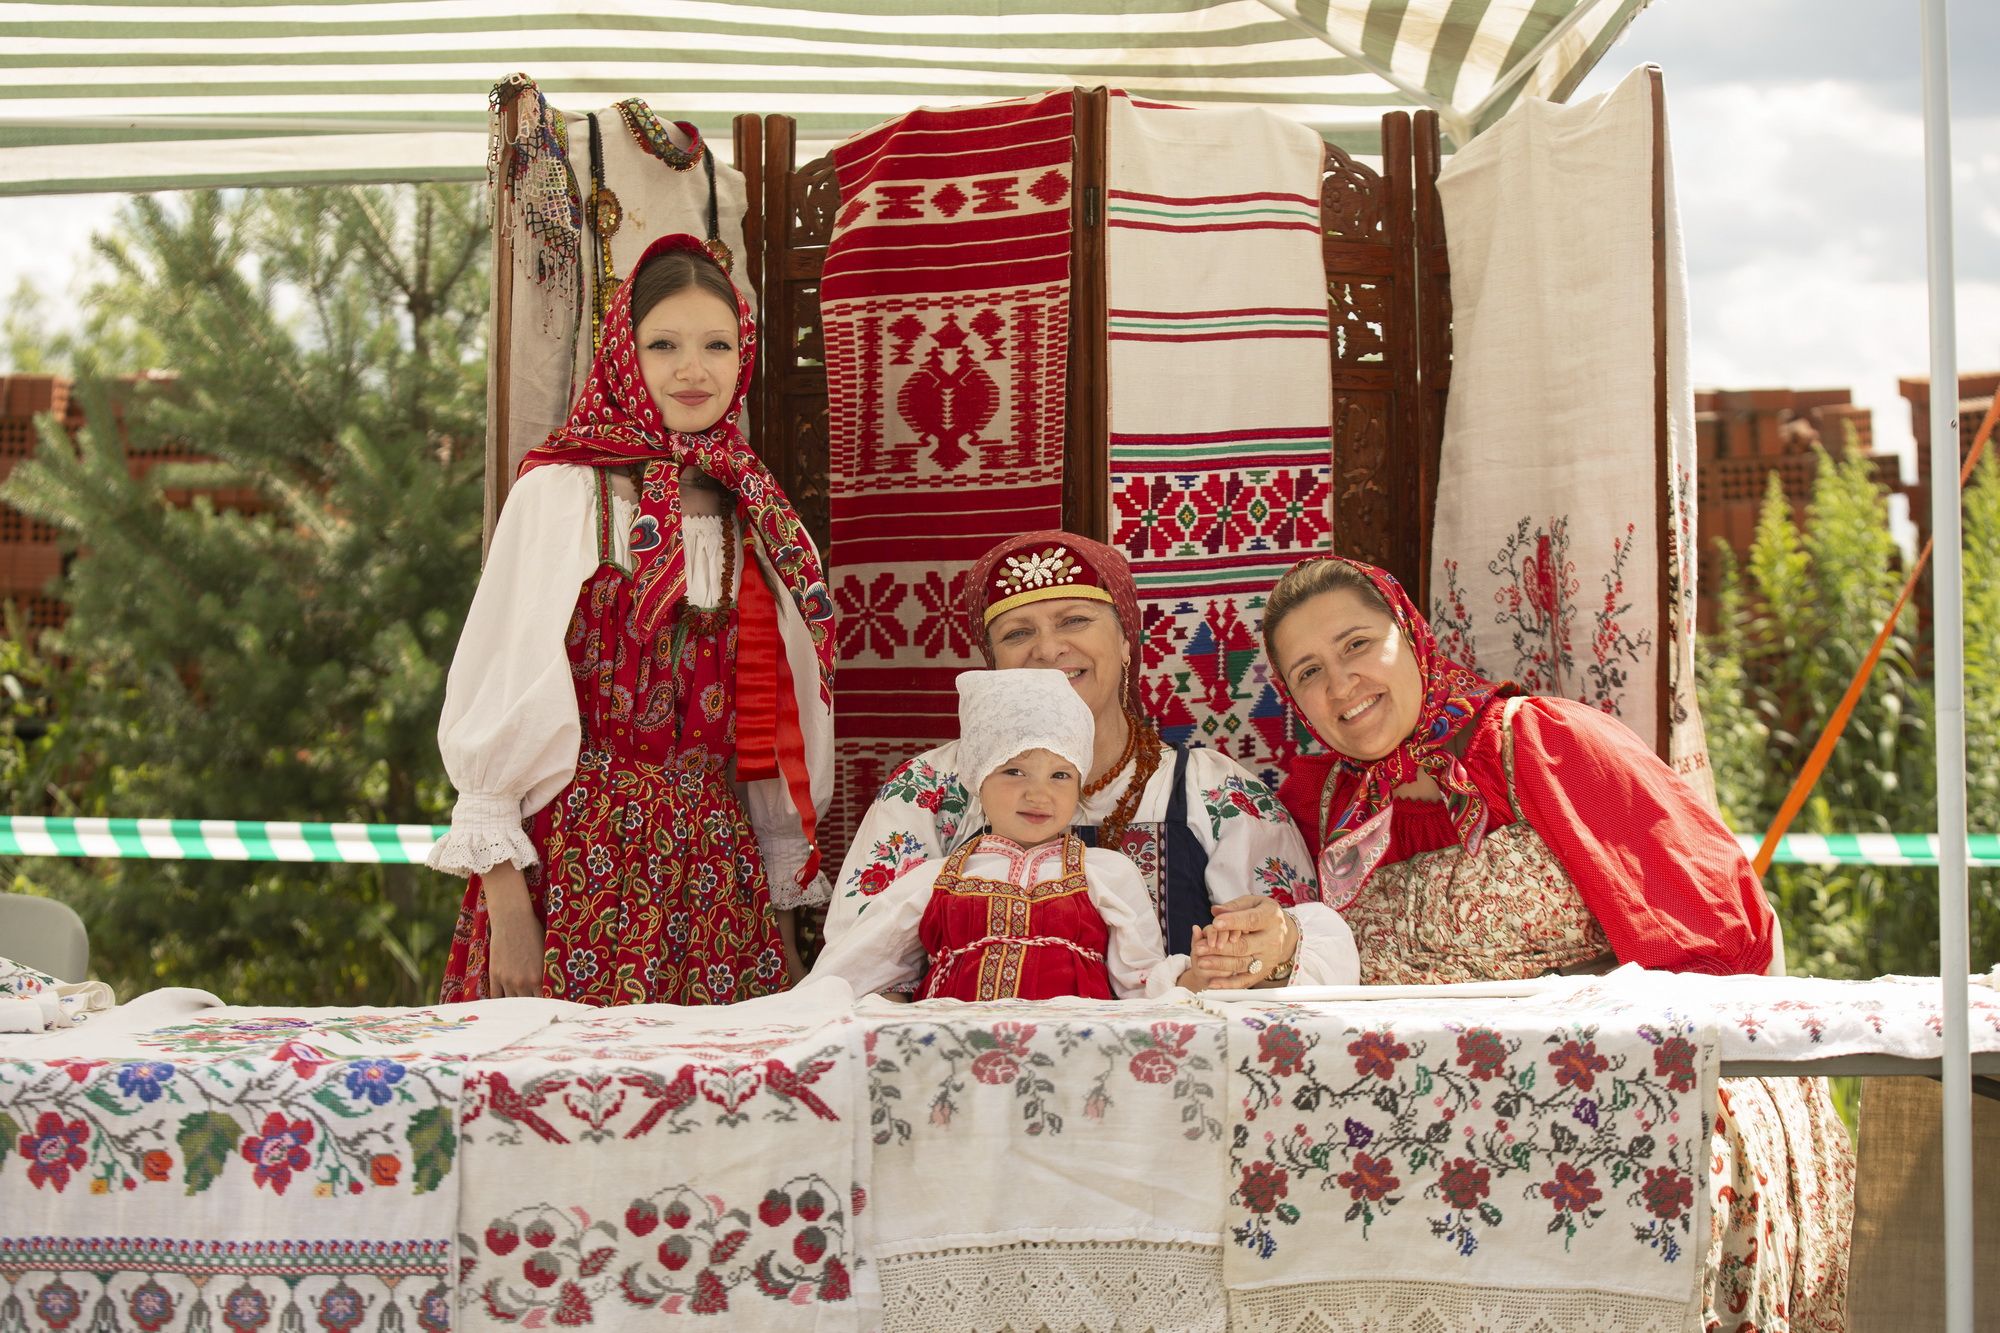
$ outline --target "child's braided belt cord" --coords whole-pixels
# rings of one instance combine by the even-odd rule
[[[1086,960],[1102,964],[1105,960],[1103,952],[1089,949],[1063,937],[988,935],[947,952],[934,959],[924,989],[924,998],[934,998],[939,987],[961,959],[996,945],[1015,946],[1059,946],[1070,950]]]

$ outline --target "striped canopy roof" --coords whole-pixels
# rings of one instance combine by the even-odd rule
[[[742,111],[792,114],[806,140],[833,141],[918,105],[966,103],[1058,87],[1107,85],[1165,101],[1262,105],[1307,122],[1355,151],[1372,151],[1380,115],[1391,108],[1435,107],[1452,142],[1463,143],[1523,94],[1565,98],[1649,0],[802,0],[332,0],[322,3],[156,0],[0,0],[0,194],[307,182],[472,179],[484,175],[486,93],[506,73],[527,71],[559,108],[588,111],[636,94],[661,113],[726,138],[730,119]]]

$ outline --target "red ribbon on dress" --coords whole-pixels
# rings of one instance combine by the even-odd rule
[[[737,778],[747,782],[782,776],[810,850],[796,887],[807,887],[820,869],[820,851],[816,834],[816,808],[812,797],[794,678],[780,634],[777,605],[757,559],[746,559],[739,599],[737,713]]]
[[[736,723],[737,779],[748,782],[778,777],[776,733],[779,662],[783,656],[775,602],[752,552],[740,584],[736,692],[737,714]]]

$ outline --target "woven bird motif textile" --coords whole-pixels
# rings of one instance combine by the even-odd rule
[[[834,846],[842,846],[884,778],[909,755],[956,735],[955,673],[982,663],[959,617],[965,574],[974,559],[1003,536],[1060,525],[1070,275],[1072,107],[1068,92],[1028,100],[911,113],[840,146],[834,153],[842,203],[828,248],[821,287],[829,397],[832,588],[840,625],[836,742],[840,780],[827,823]]]
[[[1232,1329],[1314,1329],[1312,1310],[1340,1310],[1353,1327],[1475,1326],[1506,1330],[1674,1331],[1701,1327],[1703,1260],[1709,1243],[1707,1159],[1719,1064],[1715,1034],[1667,1008],[1605,1024],[1570,1022],[1527,1008],[1504,1012],[1495,1023],[1470,1021],[1446,1003],[1389,1001],[1327,1009],[1301,1005],[1225,1006],[1231,1160],[1224,1263]]]
[[[101,1333],[322,1328],[332,1333],[442,1333],[451,1325],[449,1247],[459,1190],[456,1116],[466,1056],[521,1036],[567,1006],[508,1001],[515,1012],[472,1014],[463,1009],[265,1011],[212,1009],[134,1030],[116,1010],[93,1025],[86,1045],[0,1047],[0,1328],[93,1329]]]
[[[1644,70],[1604,96],[1568,107],[1525,98],[1505,119],[1450,159],[1438,178],[1452,260],[1453,365],[1433,541],[1430,618],[1445,654],[1493,679],[1511,679],[1529,693],[1573,697],[1620,718],[1703,791],[1713,791],[1693,689],[1694,533],[1693,401],[1687,378],[1686,286],[1663,114]]]
[[[1331,414],[1328,311],[1319,214],[1322,142],[1311,130],[1258,111],[1177,110],[1114,96],[1109,108],[1107,225],[1111,540],[1130,560],[1141,603],[1143,707],[1169,741],[1214,746],[1275,785],[1281,764],[1295,752],[1285,707],[1266,678],[1258,642],[1263,596],[1289,564],[1327,548]]]
[[[667,1006],[634,1006],[567,1023],[482,1062],[467,1083],[461,1122],[468,1170],[461,1187],[458,1241],[460,1328],[681,1326],[838,1331],[864,1325],[858,1222],[869,1201],[855,1173],[860,1100],[860,1038],[844,987],[819,987],[703,1012]]]

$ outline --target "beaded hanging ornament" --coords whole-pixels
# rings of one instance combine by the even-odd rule
[[[623,222],[622,204],[605,183],[602,139],[597,114],[587,115],[592,186],[589,213],[597,269],[593,287],[591,331],[593,352],[601,350],[604,322],[609,304],[619,285],[611,248],[611,239]]]
[[[488,183],[494,209],[506,208],[505,216],[533,242],[532,280],[539,285],[573,289],[581,250],[583,208],[570,163],[566,125],[561,114],[552,110],[530,77],[517,72],[496,84],[489,95],[490,117]],[[502,133],[508,109],[516,110],[513,136]]]
[[[691,170],[705,155],[705,146],[697,128],[686,122],[674,122],[674,127],[679,129],[689,138],[690,148],[682,149],[673,142],[665,124],[640,98],[630,98],[618,103],[616,107],[636,141],[651,155],[676,171]]]

